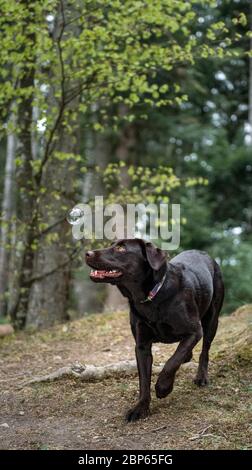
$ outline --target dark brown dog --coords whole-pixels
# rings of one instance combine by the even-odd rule
[[[164,252],[152,244],[139,239],[119,240],[107,249],[88,251],[86,255],[86,263],[93,268],[89,277],[96,282],[107,282],[117,285],[122,294],[128,298],[130,306],[130,319],[131,327],[136,343],[136,356],[139,374],[140,392],[139,400],[135,406],[129,410],[126,417],[129,422],[146,417],[149,412],[152,359],[151,347],[153,342],[171,343],[179,342],[177,349],[170,359],[166,362],[159,376],[155,387],[157,397],[162,398],[171,393],[174,383],[175,375],[181,364],[191,360],[193,349],[203,335],[203,345],[195,382],[199,387],[208,384],[208,355],[211,343],[216,333],[218,322],[218,317],[222,306],[224,294],[224,287],[219,265],[205,253],[197,250],[184,251],[168,262]]]

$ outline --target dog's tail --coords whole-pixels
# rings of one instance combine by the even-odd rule
[[[214,259],[214,273],[213,282],[214,292],[212,302],[214,308],[217,314],[219,314],[222,308],[225,294],[225,290],[224,285],[223,278],[220,267],[216,261]]]

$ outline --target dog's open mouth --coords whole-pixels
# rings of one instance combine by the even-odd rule
[[[90,278],[93,279],[98,279],[100,280],[110,278],[116,278],[120,277],[123,273],[119,270],[96,270],[92,269],[90,273]]]

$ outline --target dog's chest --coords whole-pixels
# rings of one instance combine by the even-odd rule
[[[148,324],[149,326],[153,332],[153,341],[156,342],[168,343],[168,344],[180,341],[182,339],[183,335],[181,335],[175,334],[174,330],[171,325],[168,324],[163,322],[158,322],[154,324]]]

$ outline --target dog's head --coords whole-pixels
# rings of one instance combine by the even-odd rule
[[[167,257],[166,253],[149,242],[139,239],[124,239],[113,243],[110,247],[103,249],[90,251],[86,252],[86,262],[92,269],[89,277],[95,282],[105,282],[115,284],[124,284],[128,282],[143,282],[146,278],[152,272],[155,278],[163,275],[166,264]]]

